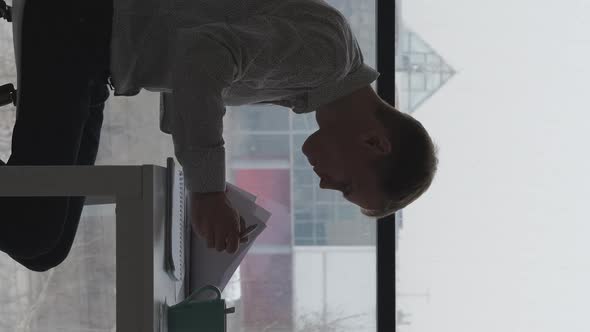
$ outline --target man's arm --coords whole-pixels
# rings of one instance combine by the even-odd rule
[[[183,168],[187,189],[194,193],[225,192],[225,152],[223,136],[223,116],[227,112],[221,96],[222,89],[232,84],[236,70],[232,55],[227,48],[223,46],[223,41],[212,37],[210,33],[204,33],[198,29],[184,29],[179,31],[179,41],[177,45],[181,45],[176,54],[173,72],[172,110],[173,109],[172,134],[176,156]]]

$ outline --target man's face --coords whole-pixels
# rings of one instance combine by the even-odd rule
[[[370,144],[375,144],[375,131],[363,131],[352,121],[340,119],[336,121],[328,119],[329,114],[316,115],[320,129],[309,136],[303,145],[302,151],[320,178],[320,188],[342,191],[344,199],[366,209],[379,209],[384,199],[378,187],[378,180],[375,173],[371,167],[371,161],[380,156]],[[379,136],[382,142],[383,137]]]

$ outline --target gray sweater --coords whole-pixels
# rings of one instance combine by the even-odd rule
[[[160,93],[160,128],[164,132],[172,135],[176,157],[182,165],[188,190],[201,193],[225,191],[225,143],[222,136],[225,107],[261,103],[271,103],[291,108],[296,113],[312,112],[322,105],[333,101],[375,81],[380,74],[365,64],[362,53],[346,19],[341,13],[322,0],[169,0],[117,0],[115,6],[111,52],[111,74],[116,96],[135,96],[143,89]]]

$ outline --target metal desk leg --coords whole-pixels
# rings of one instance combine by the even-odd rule
[[[117,198],[116,212],[116,326],[118,331],[141,332],[152,331],[151,324],[146,324],[150,317],[145,316],[147,306],[151,307],[152,299],[148,296],[153,292],[152,265],[146,254],[151,252],[151,241],[147,241],[146,233],[152,229],[141,224],[145,221],[143,213],[143,199]]]

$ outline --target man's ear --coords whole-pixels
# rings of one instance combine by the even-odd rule
[[[376,130],[371,130],[361,136],[363,146],[367,148],[371,154],[378,156],[388,155],[391,151],[391,143],[387,137],[382,133]]]

